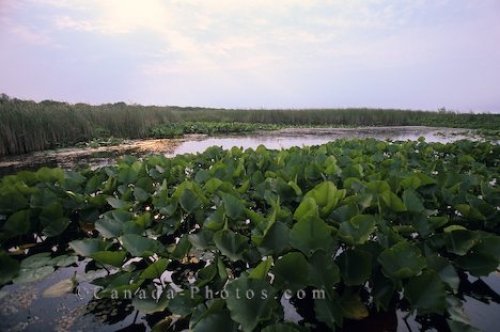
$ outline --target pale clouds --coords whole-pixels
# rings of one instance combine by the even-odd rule
[[[497,82],[493,74],[500,74],[495,58],[499,53],[493,42],[499,35],[500,5],[494,0],[469,1],[463,0],[403,0],[399,1],[377,0],[277,0],[273,1],[201,0],[143,0],[25,0],[0,9],[0,19],[5,33],[0,32],[0,41],[15,43],[7,34],[16,35],[27,44],[35,45],[47,55],[57,48],[57,56],[73,59],[73,63],[82,63],[87,73],[108,71],[121,76],[134,91],[115,89],[116,93],[108,97],[143,102],[190,104],[233,107],[378,106],[425,108],[448,106],[462,109],[500,106],[500,102],[491,87]],[[445,76],[471,76],[478,87],[448,80]],[[432,91],[422,85],[426,78],[434,78],[438,75],[439,85]],[[400,96],[411,94],[404,85],[426,92],[404,101]],[[225,101],[217,94],[229,89],[235,95]],[[78,100],[79,94],[68,92],[63,95],[72,100]],[[463,95],[464,90],[479,91],[466,99]],[[187,89],[201,91],[205,88],[208,92],[192,95]],[[365,82],[379,82],[373,89]],[[253,100],[244,94],[259,94]],[[449,97],[455,89],[460,97]],[[115,69],[105,69],[116,61]],[[89,101],[102,102],[101,97]],[[127,69],[127,73],[120,73],[122,67]],[[79,78],[65,78],[77,82]],[[70,72],[79,73],[72,67]]]

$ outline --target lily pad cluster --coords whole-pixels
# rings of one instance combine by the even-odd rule
[[[155,154],[142,160],[125,156],[115,165],[95,170],[71,171],[43,168],[35,172],[21,172],[0,180],[0,284],[30,281],[45,277],[59,267],[75,263],[77,259],[86,264],[86,280],[92,272],[107,271],[107,275],[91,280],[99,288],[98,298],[114,297],[118,294],[159,294],[158,298],[135,296],[131,303],[141,312],[162,317],[155,328],[161,329],[178,321],[196,331],[228,330],[298,331],[342,328],[349,321],[364,319],[377,313],[402,308],[421,317],[438,316],[454,331],[471,328],[463,310],[463,299],[459,294],[467,278],[488,276],[498,270],[500,255],[500,231],[499,146],[489,143],[462,141],[450,144],[415,142],[386,142],[371,140],[339,140],[325,145],[276,151],[260,146],[256,150],[236,148],[227,151],[213,147],[200,154],[178,156],[170,159]],[[283,302],[298,312],[300,320],[286,319]]]

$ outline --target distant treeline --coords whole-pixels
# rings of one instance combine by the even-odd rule
[[[416,125],[496,129],[500,128],[500,114],[484,114],[458,113],[443,111],[439,112],[357,108],[349,109],[268,110],[262,109],[255,110],[199,108],[187,107],[128,105],[122,102],[95,106],[81,103],[74,104],[52,101],[37,102],[10,98],[2,93],[0,97],[0,156],[20,154],[63,146],[67,146],[101,137],[112,137],[133,139],[151,137],[153,128],[161,125],[185,122],[230,122],[272,124],[287,126],[399,126]]]

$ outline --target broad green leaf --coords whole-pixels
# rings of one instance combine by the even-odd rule
[[[343,252],[336,260],[337,263],[340,269],[341,274],[345,284],[349,286],[360,285],[364,284],[367,281],[371,274],[372,266],[372,258],[369,253],[359,249],[351,249]]]
[[[343,205],[335,209],[332,214],[332,218],[336,221],[343,222],[345,222],[349,220],[355,216],[360,214],[359,208],[358,208],[357,204],[353,203],[350,203],[352,204]]]
[[[299,187],[295,181],[289,181],[287,184],[292,188],[296,196],[299,197],[302,195],[302,191],[300,187]]]
[[[52,168],[42,167],[36,172],[36,176],[40,182],[48,182],[50,183],[55,182],[62,183],[64,180],[64,172],[62,169],[58,168]]]
[[[338,266],[333,262],[333,259],[330,254],[322,251],[317,251],[309,258],[308,263],[309,263],[308,270],[309,275],[308,280],[308,284],[317,288],[318,289],[332,289],[340,280],[340,274]]]
[[[22,261],[20,267],[24,269],[32,269],[41,267],[49,265],[52,265],[52,258],[50,252],[44,252],[36,254],[27,257]]]
[[[351,245],[359,245],[364,243],[369,240],[370,235],[374,232],[375,228],[375,220],[373,216],[369,215],[358,215],[346,222],[341,223],[338,233],[339,237],[347,243]]]
[[[92,254],[99,251],[103,251],[107,249],[108,244],[104,240],[94,239],[74,240],[69,243],[70,248],[74,250],[77,254],[81,256],[88,257]]]
[[[223,201],[226,214],[232,219],[234,220],[238,220],[242,218],[244,214],[245,208],[244,202],[233,195],[224,193],[219,194],[221,195]]]
[[[457,298],[452,296],[446,298],[448,306],[447,311],[449,315],[449,319],[446,319],[451,332],[479,332],[481,331],[471,326],[471,322],[465,311],[461,301]]]
[[[466,230],[454,230],[446,234],[446,246],[449,252],[462,256],[466,254],[479,240],[478,234],[474,232]]]
[[[328,299],[316,299],[314,302],[314,309],[317,319],[321,322],[325,323],[329,327],[331,331],[335,331],[337,326],[341,326],[343,321],[343,312],[337,297],[332,300],[327,298]]]
[[[325,181],[317,185],[304,196],[304,199],[311,198],[315,201],[319,209],[320,216],[325,217],[329,215],[337,205],[339,201],[345,197],[346,190],[338,190],[333,182],[329,181]]]
[[[187,255],[188,254],[191,247],[188,236],[184,235],[182,236],[181,236],[178,242],[175,247],[174,251],[172,253],[172,257],[176,258],[177,259],[181,259]]]
[[[127,209],[129,208],[131,204],[125,201],[119,199],[115,197],[109,196],[106,200],[111,207],[117,209]]]
[[[474,220],[484,221],[487,218],[480,211],[467,204],[456,204],[455,209],[461,213],[464,217]]]
[[[59,255],[61,256],[53,257],[51,261],[52,265],[59,267],[64,267],[75,264],[78,262],[78,257],[75,255]]]
[[[391,278],[408,278],[419,274],[422,269],[426,267],[426,260],[421,254],[420,250],[416,247],[407,242],[402,241],[383,251],[378,258],[378,262],[382,265],[382,269],[385,275]]]
[[[422,213],[425,209],[425,208],[422,201],[418,196],[416,192],[412,189],[408,189],[403,192],[403,198],[404,204],[409,212],[416,213]]]
[[[309,197],[304,197],[300,204],[297,208],[294,213],[294,219],[298,221],[311,219],[319,216],[319,210],[318,206],[316,202],[313,198]]]
[[[396,212],[402,212],[407,211],[407,209],[405,205],[401,199],[394,193],[391,191],[386,191],[381,194],[382,199],[387,206],[388,207],[392,210]]]
[[[206,218],[204,223],[203,226],[204,229],[207,229],[215,232],[220,230],[224,227],[226,219],[224,213],[224,209],[220,207],[219,207]]]
[[[91,257],[96,261],[103,264],[110,265],[117,267],[121,267],[124,260],[126,256],[126,252],[124,251],[99,251],[91,254],[90,257]]]
[[[55,219],[50,222],[42,231],[45,236],[52,237],[57,236],[63,233],[70,224],[71,222],[70,220],[64,217],[56,219]]]
[[[480,332],[482,331],[469,325],[461,322],[449,319],[447,319],[448,326],[451,332]]]
[[[143,314],[151,314],[165,311],[169,303],[168,297],[163,294],[161,294],[156,290],[146,289],[142,289],[143,293],[141,295],[141,290],[135,294],[132,300],[132,304],[134,308],[138,310]],[[144,294],[147,296],[140,296]]]
[[[266,279],[267,275],[273,264],[273,258],[269,256],[255,267],[249,274],[249,278],[258,279]]]
[[[404,294],[413,307],[418,310],[419,314],[432,313],[442,314],[446,307],[446,296],[445,287],[438,274],[433,271],[424,271],[421,275],[411,278],[405,288]]]
[[[232,319],[240,324],[242,330],[246,332],[253,331],[259,323],[271,319],[273,312],[277,309],[278,305],[274,299],[275,291],[268,283],[260,279],[250,279],[246,277],[240,277],[226,286],[226,289],[229,295],[226,301]]]
[[[497,258],[497,260],[500,260],[500,236],[489,234],[487,235],[483,233],[479,240],[477,245],[472,249],[476,252],[487,255],[491,255],[493,257]]]
[[[366,186],[369,190],[371,192],[375,194],[382,194],[386,192],[390,192],[391,190],[391,188],[388,182],[386,181],[374,180],[376,181],[370,181],[370,182],[366,184]]]
[[[274,285],[281,289],[288,289],[295,291],[305,288],[308,283],[308,262],[302,253],[296,252],[292,252],[285,255],[276,261],[272,272],[275,276],[275,280]]]
[[[449,233],[460,230],[467,231],[467,227],[466,229],[464,226],[453,224],[454,225],[450,225],[444,228],[443,231],[445,233]]]
[[[3,229],[9,232],[13,235],[20,235],[28,233],[31,227],[30,214],[30,209],[22,210],[11,214],[3,226]]]
[[[220,281],[221,279],[221,284],[224,285],[228,278],[228,273],[223,261],[220,256],[217,259],[217,270]]]
[[[383,309],[384,310],[388,310],[389,306],[394,295],[396,290],[396,286],[394,282],[390,279],[386,278],[381,271],[376,271],[372,277],[373,290],[372,292],[374,300],[377,310]]]
[[[255,243],[259,246],[257,248],[262,255],[277,255],[285,251],[290,245],[289,236],[290,230],[284,223],[277,221],[272,225],[264,236],[259,243]],[[253,236],[252,239],[255,244],[254,238]]]
[[[18,261],[10,257],[10,256],[3,252],[1,252],[0,255],[0,286],[9,282],[18,274],[20,267],[20,265]]]
[[[459,283],[460,283],[460,279],[455,269],[448,259],[437,255],[427,256],[428,267],[438,273],[442,281],[448,285],[454,292],[458,291]]]
[[[488,255],[481,253],[469,253],[469,254],[456,258],[455,262],[459,267],[467,271],[474,276],[478,277],[482,276],[486,276],[498,269],[498,258]]]
[[[322,220],[319,218],[315,217],[313,218],[302,219],[295,224],[289,234],[290,242],[291,246],[303,252],[306,256],[310,256],[318,250],[323,250],[327,251],[334,245],[334,239],[332,234],[333,228],[329,226]]]
[[[143,189],[139,187],[135,187],[134,190],[134,197],[136,200],[137,201],[142,203],[148,201],[150,198],[150,194]]]
[[[10,186],[6,188],[4,186],[4,191],[0,193],[0,212],[3,213],[20,211],[22,209],[29,207],[28,201],[24,195],[15,189]]]
[[[31,195],[30,206],[32,208],[38,208],[43,209],[43,208],[48,206],[57,201],[57,196],[54,192],[49,189],[47,189],[43,188],[35,192]]]
[[[160,277],[166,269],[166,268],[168,264],[168,260],[164,258],[161,258],[147,267],[147,268],[143,270],[140,276],[143,279],[155,279]]]
[[[188,212],[192,213],[199,208],[200,208],[203,202],[199,195],[191,190],[187,188],[184,188],[181,195],[180,196],[179,202],[183,209]]]
[[[233,331],[235,332],[238,331],[238,326],[236,322],[232,321],[228,310],[225,306],[224,301],[220,300],[215,300],[212,304],[201,316],[196,322],[195,326],[191,328],[194,332],[226,331],[230,332]]]
[[[197,276],[197,287],[201,288],[209,283],[216,277],[218,272],[218,268],[216,264],[211,264],[198,271]]]
[[[202,228],[202,230],[196,233],[188,235],[189,242],[196,248],[199,249],[206,249],[209,247],[214,245],[213,240],[214,232],[204,228]]]
[[[149,228],[152,222],[152,218],[151,213],[147,212],[136,216],[135,217],[133,221],[134,226],[137,226],[138,228],[143,230]],[[127,226],[133,222],[130,221],[124,224]],[[128,230],[128,227],[125,227],[125,230]]]
[[[137,181],[138,175],[138,170],[135,168],[131,167],[127,165],[127,166],[121,169],[118,176],[118,181],[123,184],[131,184]]]
[[[126,234],[120,237],[120,239],[124,248],[133,256],[138,257],[143,257],[150,256],[162,250],[162,246],[159,241],[138,235],[134,234]]]
[[[222,184],[223,183],[220,179],[216,178],[211,178],[205,183],[204,188],[207,192],[212,193],[212,194],[216,192]]]
[[[95,222],[95,229],[100,233],[102,237],[106,238],[110,238],[117,237],[121,236],[123,233],[124,222],[121,221],[116,219],[106,218],[107,217],[104,218],[99,220]]]
[[[55,201],[47,205],[42,208],[42,210],[39,215],[40,221],[43,226],[47,226],[51,224],[54,220],[62,218],[64,213],[63,211],[63,207],[59,202]]]
[[[32,282],[44,279],[45,278],[54,272],[54,267],[50,266],[44,266],[36,268],[28,269],[21,268],[17,276],[13,281],[15,282],[13,283],[25,283]]]
[[[193,311],[197,304],[202,303],[202,297],[192,289],[188,290],[184,290],[176,294],[174,298],[168,302],[168,309],[174,314],[179,315],[183,317],[190,315]]]
[[[243,253],[248,249],[248,245],[249,239],[242,235],[233,232],[229,230],[222,230],[214,234],[214,240],[215,244],[222,254],[228,257],[230,260],[235,261],[242,259]]]

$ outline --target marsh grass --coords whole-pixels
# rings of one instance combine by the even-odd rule
[[[106,104],[95,106],[81,103],[73,104],[51,101],[38,102],[15,99],[1,94],[0,99],[0,156],[19,154],[72,145],[97,139],[106,139],[110,137],[129,139],[152,137],[155,127],[187,122],[248,123],[284,126],[404,126],[417,125],[493,129],[500,129],[500,114],[470,114],[447,112],[434,112],[361,108],[355,109],[268,110],[245,110],[180,107],[168,107],[129,105],[124,103]]]

